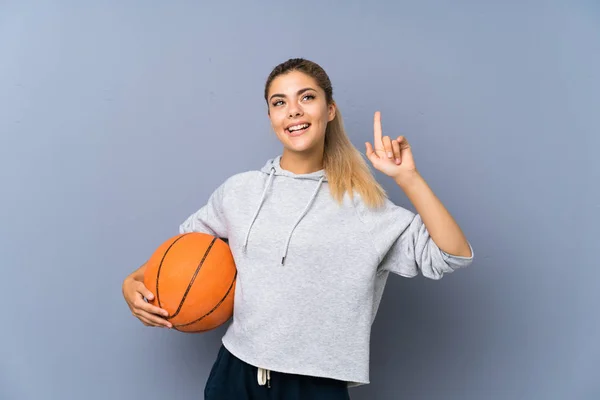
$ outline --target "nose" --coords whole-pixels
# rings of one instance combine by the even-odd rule
[[[291,103],[291,104],[288,109],[288,114],[289,118],[294,118],[303,115],[303,111],[299,104],[295,103]]]

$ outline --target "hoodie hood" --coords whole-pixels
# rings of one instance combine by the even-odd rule
[[[267,161],[263,167],[261,168],[261,172],[265,173],[269,175],[273,173],[274,176],[283,176],[291,178],[300,179],[306,179],[318,181],[322,180],[326,182],[327,178],[324,169],[314,172],[305,174],[296,174],[287,170],[282,169],[280,165],[281,155]]]
[[[294,223],[290,228],[285,247],[282,252],[282,258],[281,265],[284,265],[288,250],[294,231],[304,217],[309,211],[320,189],[323,182],[327,180],[324,169],[314,172],[306,174],[298,174],[282,169],[280,165],[281,155],[275,158],[268,160],[265,165],[261,168],[261,172],[268,174],[269,177],[266,183],[260,200],[256,210],[250,223],[247,231],[243,247],[244,251],[247,248],[248,240],[254,223],[260,212],[268,193],[271,188],[275,176],[280,176],[295,179],[306,179],[315,181],[315,189],[309,201]]]

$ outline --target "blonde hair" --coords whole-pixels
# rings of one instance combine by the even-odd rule
[[[370,207],[377,207],[383,205],[386,198],[386,192],[376,180],[362,155],[354,146],[349,139],[345,131],[340,111],[336,104],[336,113],[334,119],[328,123],[326,130],[323,163],[332,196],[338,203],[342,203],[344,194],[348,192],[349,196],[353,199],[354,191],[358,192],[366,205]],[[272,82],[278,76],[294,71],[302,72],[313,78],[325,93],[327,104],[334,104],[332,84],[324,69],[314,62],[300,58],[294,58],[281,63],[273,69],[266,81],[264,96],[267,103],[269,89]]]

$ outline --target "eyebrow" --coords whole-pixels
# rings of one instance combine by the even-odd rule
[[[307,91],[311,90],[316,91],[316,90],[310,87],[306,87],[308,88],[304,88],[297,91],[297,95],[299,95]],[[285,98],[286,97],[285,94],[281,94],[277,93],[275,94],[274,94],[268,99],[270,100],[274,98],[275,97],[281,97]]]

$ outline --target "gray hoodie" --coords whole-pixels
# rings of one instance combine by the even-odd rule
[[[224,345],[233,355],[250,364],[264,370],[324,377],[346,381],[350,387],[369,383],[369,355],[371,326],[377,311],[389,272],[411,278],[419,274],[437,280],[445,274],[470,264],[474,258],[450,255],[439,249],[429,235],[419,215],[398,206],[387,200],[383,208],[369,209],[356,192],[352,200],[347,193],[341,206],[331,197],[326,176],[323,170],[307,174],[295,174],[281,168],[279,156],[265,163],[263,169],[234,174],[214,191],[205,205],[186,219],[180,226],[180,233],[196,231],[206,233],[228,240],[238,271],[235,295],[234,315],[222,340]]]

